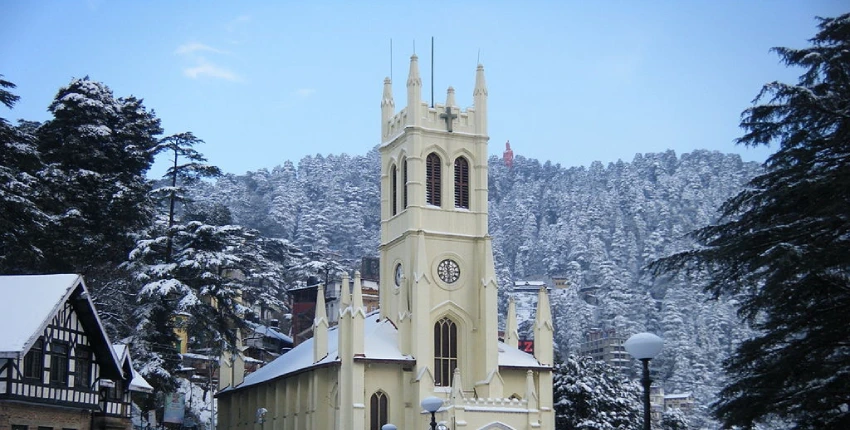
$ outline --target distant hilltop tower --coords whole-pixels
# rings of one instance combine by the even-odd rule
[[[509,139],[506,143],[506,149],[503,154],[503,157],[504,163],[509,169],[512,168],[514,155],[510,145]]]

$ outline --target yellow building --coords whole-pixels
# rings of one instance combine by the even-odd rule
[[[446,103],[431,107],[421,100],[421,82],[417,57],[413,55],[407,82],[407,106],[396,114],[389,77],[385,79],[382,103],[381,185],[380,310],[366,313],[359,273],[355,273],[352,294],[342,294],[338,326],[329,329],[323,294],[318,294],[313,337],[249,376],[228,378],[233,385],[219,393],[219,429],[283,430],[376,429],[389,422],[401,429],[426,428],[431,416],[419,404],[424,398],[435,396],[444,401],[435,418],[449,429],[554,429],[551,367],[553,362],[551,315],[547,290],[540,288],[534,332],[534,355],[517,350],[516,316],[509,310],[505,343],[498,342],[497,285],[488,226],[487,95],[483,66],[478,65],[473,93],[474,107],[462,111],[457,108],[453,89],[449,87]],[[347,274],[341,284],[348,285]]]

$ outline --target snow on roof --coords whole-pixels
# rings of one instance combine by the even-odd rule
[[[330,363],[339,362],[338,352],[338,326],[328,329],[328,355],[317,362],[313,362],[313,338],[307,340],[251,374],[246,376],[244,382],[237,388],[241,388],[261,383],[282,376],[301,371],[305,369]],[[364,353],[365,359],[383,360],[408,360],[413,361],[412,357],[401,354],[397,346],[397,329],[387,320],[379,320],[380,314],[376,311],[367,315],[364,326]]]
[[[689,392],[685,392],[687,393],[681,393],[665,394],[664,398],[667,399],[686,399],[691,397],[691,393]]]
[[[126,359],[132,373],[132,378],[129,385],[130,391],[142,392],[149,393],[153,393],[153,387],[132,367],[132,360],[127,346],[123,344],[113,344],[112,347],[116,355],[122,364],[122,367]]]
[[[80,281],[80,276],[73,274],[62,274],[58,275],[28,275],[0,276],[0,293],[4,298],[0,303],[0,327],[5,328],[0,331],[0,357],[16,357],[24,352],[43,331],[45,326],[67,299],[73,288],[77,286]]]
[[[314,367],[339,362],[338,345],[339,326],[328,329],[328,355],[317,362],[313,363],[313,346],[314,338],[310,338],[256,371],[246,376],[242,384],[235,388],[239,389],[262,383],[276,378],[295,373]],[[381,320],[379,311],[373,311],[367,315],[364,326],[364,359],[368,360],[391,361],[405,361],[416,362],[412,356],[402,354],[398,346],[398,329],[387,319]],[[498,346],[499,350],[499,366],[541,368],[540,363],[531,355],[500,342]]]
[[[499,354],[498,361],[500,367],[523,367],[538,368],[543,367],[534,356],[518,349],[501,342],[499,342],[498,345]]]
[[[11,358],[19,357],[26,353],[32,345],[44,331],[46,326],[76,290],[80,288],[74,308],[78,318],[83,323],[101,369],[101,376],[109,379],[122,377],[121,366],[92,301],[88,295],[81,275],[73,274],[54,274],[52,275],[0,275],[0,293],[5,299],[0,304],[0,327],[7,328],[0,332],[0,357]]]
[[[286,335],[271,327],[260,324],[250,322],[246,322],[248,326],[252,328],[255,333],[260,334],[280,340],[291,345],[294,344],[293,339]]]

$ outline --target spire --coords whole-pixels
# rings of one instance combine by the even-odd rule
[[[476,134],[485,135],[487,134],[487,101],[488,93],[484,73],[483,65],[479,64],[476,71],[475,86],[473,94],[476,126],[475,129]]]
[[[324,295],[324,285],[319,285],[317,292],[317,296],[314,323],[313,324],[313,363],[317,362],[323,359],[328,353],[328,322]]]
[[[361,273],[355,270],[354,277],[354,282],[353,286],[351,311],[352,319],[352,351],[355,356],[363,356],[364,352],[365,335],[364,331],[365,309],[363,303],[362,292]]]
[[[351,305],[350,285],[349,282],[349,276],[347,272],[343,272],[342,277],[340,290],[340,307],[339,311],[341,316]]]
[[[475,97],[482,96],[486,97],[488,94],[487,90],[485,77],[484,72],[484,68],[482,64],[478,64],[476,72],[475,87],[473,96]]]
[[[528,409],[537,409],[538,398],[535,386],[533,371],[529,369],[527,370],[526,381],[525,399],[527,400]]]
[[[407,112],[408,110],[407,124],[414,125],[419,124],[419,112],[421,100],[421,95],[422,81],[419,73],[418,58],[415,53],[411,57],[410,66],[410,70],[407,82]]]
[[[383,92],[381,105],[382,107],[389,106],[394,107],[394,102],[392,92],[392,82],[389,77],[385,77],[384,82]]]
[[[422,85],[421,78],[419,73],[418,60],[418,56],[414,53],[411,57],[409,74],[407,82],[407,87],[420,87],[420,89]]]
[[[549,298],[546,287],[544,286],[539,289],[538,297],[537,312],[534,327],[534,341],[535,345],[534,352],[535,357],[541,365],[553,365],[553,328]]]
[[[446,106],[454,107],[456,106],[455,95],[455,91],[453,87],[449,86],[447,91],[447,95]]]
[[[516,313],[516,305],[512,295],[509,299],[507,319],[504,338],[507,345],[516,348],[518,347],[518,329]]]
[[[392,85],[390,77],[386,77],[384,80],[383,94],[381,103],[382,119],[382,139],[387,137],[389,130],[389,125],[395,111],[395,106],[392,93]]]
[[[354,313],[359,312],[365,314],[365,310],[363,302],[362,294],[362,290],[361,275],[359,271],[355,271],[354,278],[354,283],[352,289],[352,307]]]

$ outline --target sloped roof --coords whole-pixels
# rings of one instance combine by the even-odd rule
[[[292,338],[280,332],[276,329],[268,326],[248,321],[246,321],[247,326],[251,327],[254,332],[258,334],[277,339],[281,341],[290,345],[293,345],[294,343]]]
[[[128,387],[130,391],[149,393],[153,393],[153,388],[133,367],[128,345],[120,344],[113,344],[112,347],[115,353],[125,370],[132,374],[132,378]]]
[[[242,384],[234,388],[229,388],[221,392],[244,388],[289,375],[301,372],[310,368],[339,363],[338,344],[339,326],[328,329],[328,355],[317,362],[313,362],[313,337],[307,340],[256,371],[246,376]],[[366,315],[364,326],[364,356],[356,359],[361,360],[384,361],[394,362],[403,361],[416,362],[412,356],[402,354],[398,347],[398,329],[387,319],[381,320],[379,311],[374,311]],[[500,367],[522,367],[537,368],[544,367],[531,355],[500,342],[498,346]]]
[[[0,358],[19,358],[26,354],[59,310],[70,300],[74,310],[86,330],[104,377],[111,378],[123,378],[123,372],[83,281],[82,276],[74,274],[56,274],[52,275],[0,275],[0,294],[3,298],[0,302],[0,333]]]

